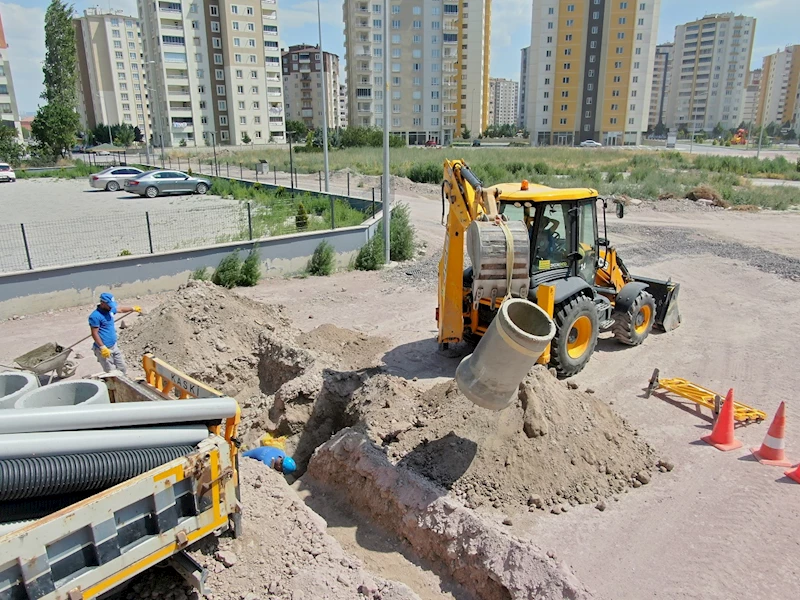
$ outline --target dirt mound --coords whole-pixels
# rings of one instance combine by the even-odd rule
[[[407,586],[375,576],[366,571],[359,560],[345,553],[337,541],[327,534],[325,522],[305,505],[288,486],[283,477],[258,461],[243,458],[240,462],[240,473],[243,513],[243,536],[237,539],[226,536],[203,541],[190,550],[190,554],[209,571],[207,583],[208,598],[240,600],[259,600],[263,598],[279,598],[289,600],[328,598],[356,599],[413,600],[419,598]],[[173,600],[198,599],[198,594],[186,586],[172,570],[154,569],[133,580],[124,598],[156,598]]]
[[[290,322],[282,315],[283,307],[264,305],[207,282],[192,281],[169,296],[164,303],[140,319],[131,327],[122,332],[120,342],[128,357],[138,357],[148,352],[182,370],[192,377],[209,384],[228,395],[234,396],[253,383],[258,362],[256,351],[261,332],[290,329]]]
[[[588,503],[649,481],[649,471],[654,465],[653,451],[608,406],[589,394],[571,390],[542,367],[536,367],[521,385],[517,402],[503,411],[491,412],[477,407],[462,396],[454,382],[441,384],[423,393],[416,393],[406,380],[384,376],[374,378],[356,392],[345,419],[385,448],[391,460],[420,474],[444,488],[473,508],[488,505],[509,510],[514,506]]]

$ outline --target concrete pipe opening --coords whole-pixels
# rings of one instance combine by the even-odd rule
[[[9,409],[14,408],[16,401],[25,394],[39,387],[39,381],[37,376],[31,373],[23,372],[16,372],[12,373],[0,373],[0,409]]]
[[[16,409],[33,408],[44,408],[60,406],[70,406],[96,404],[106,404],[110,403],[107,387],[103,382],[88,380],[77,380],[79,381],[62,382],[42,387],[27,393],[18,399],[15,405]]]
[[[541,355],[556,333],[555,323],[539,306],[525,299],[514,298],[504,302],[474,352],[462,360],[456,372],[456,381],[461,392],[471,401],[477,405],[490,410],[501,410],[509,406],[515,399],[519,385]]]

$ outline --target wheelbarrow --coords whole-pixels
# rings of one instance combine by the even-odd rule
[[[54,342],[43,345],[21,356],[14,359],[15,363],[25,370],[32,372],[38,376],[44,376],[50,374],[48,385],[56,374],[60,378],[68,378],[75,373],[77,366],[75,362],[68,360],[70,355],[73,351],[71,347],[64,347]]]

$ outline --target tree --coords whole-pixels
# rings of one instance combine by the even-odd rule
[[[462,139],[467,140],[469,140],[471,136],[471,132],[464,123],[463,125],[462,123],[461,130],[461,135]]]
[[[124,126],[124,125],[117,128],[117,132],[115,134],[112,128],[112,134],[114,134],[114,144],[123,147],[127,147],[131,146],[135,138],[134,129],[130,125]]]
[[[251,139],[247,133],[248,132],[244,132],[242,135],[241,140],[243,144],[247,145],[251,143]]]
[[[144,141],[143,133],[142,133],[141,129],[137,126],[135,127],[134,128],[134,140],[136,143],[140,143]]]
[[[67,4],[61,0],[52,0],[46,11],[44,24],[46,53],[43,69],[44,77],[44,90],[41,97],[49,103],[58,104],[74,108],[76,104],[76,89],[77,55],[74,27],[72,20],[73,6]]]
[[[306,136],[308,132],[308,128],[303,122],[299,121],[287,120],[286,123],[286,128],[287,132],[294,132],[295,135],[294,139],[299,139]]]
[[[14,165],[18,164],[24,152],[24,148],[18,141],[16,128],[3,125],[0,125],[0,161],[6,162]]]
[[[75,134],[79,124],[78,116],[72,108],[63,105],[51,103],[39,108],[35,117],[31,124],[32,137],[35,141],[34,148],[41,157],[52,157],[65,156],[73,146],[76,138]]]
[[[722,136],[725,131],[725,130],[720,122],[718,122],[715,126],[713,130],[713,136],[718,137]]]

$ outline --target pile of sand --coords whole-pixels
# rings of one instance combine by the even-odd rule
[[[348,421],[384,448],[392,461],[416,472],[448,490],[470,507],[491,506],[507,510],[526,505],[544,506],[595,502],[632,486],[637,487],[650,480],[649,472],[654,466],[653,450],[604,403],[590,394],[570,389],[542,367],[536,367],[521,385],[517,401],[504,411],[494,412],[475,406],[460,393],[454,382],[441,384],[419,394],[405,380],[386,376],[373,378],[357,392],[348,407]]]

